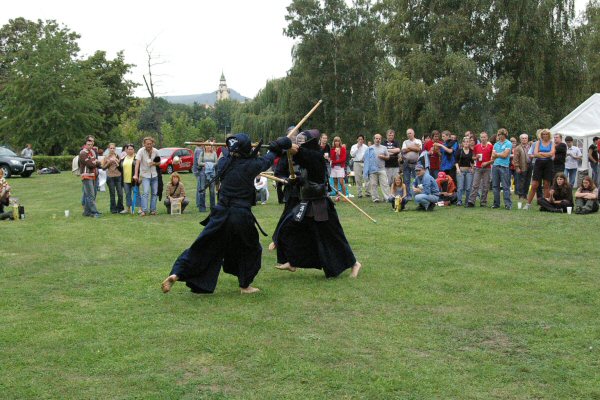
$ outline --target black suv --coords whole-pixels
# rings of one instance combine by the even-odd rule
[[[35,162],[31,159],[24,158],[17,155],[12,151],[4,147],[0,147],[0,168],[4,170],[4,175],[6,179],[12,175],[20,175],[23,177],[29,177],[35,170]]]

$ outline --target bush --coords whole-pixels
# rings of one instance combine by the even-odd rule
[[[67,155],[69,156],[52,156],[34,155],[33,159],[36,165],[36,169],[39,170],[43,168],[51,167],[55,167],[61,171],[71,171],[72,160],[76,156]]]

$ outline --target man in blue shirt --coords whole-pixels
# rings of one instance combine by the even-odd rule
[[[511,176],[509,167],[510,163],[510,157],[512,150],[512,143],[507,139],[508,131],[504,128],[500,128],[497,133],[497,141],[494,146],[492,153],[493,164],[492,169],[492,183],[494,199],[492,208],[495,209],[500,208],[500,184],[501,182],[503,192],[505,209],[510,210],[512,206],[511,194],[510,190],[511,184]]]
[[[436,147],[440,150],[441,156],[441,161],[440,170],[451,176],[456,183],[456,175],[455,158],[459,148],[457,141],[452,139],[453,134],[449,131],[442,131],[442,139],[443,143],[436,144]]]
[[[414,181],[414,198],[415,202],[418,206],[417,210],[423,210],[432,211],[439,199],[439,189],[436,182],[427,171],[422,164],[418,163],[415,167],[416,175],[417,175]]]

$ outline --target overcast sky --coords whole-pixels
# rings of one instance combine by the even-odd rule
[[[179,95],[211,92],[217,89],[221,72],[225,74],[228,86],[248,97],[253,98],[269,79],[283,77],[291,67],[291,52],[294,41],[284,36],[286,7],[292,0],[144,0],[106,0],[93,2],[60,0],[4,0],[0,9],[0,24],[4,25],[11,19],[22,17],[32,20],[43,20],[54,19],[81,35],[79,43],[83,55],[91,55],[97,50],[106,50],[109,58],[114,58],[117,51],[124,50],[126,62],[138,65],[132,71],[130,79],[143,84],[142,75],[147,73],[146,45],[152,43],[151,49],[156,60],[164,63],[154,67],[156,92],[161,95]],[[134,93],[139,96],[148,96],[145,88],[141,85]],[[582,10],[587,0],[576,0],[576,8]]]

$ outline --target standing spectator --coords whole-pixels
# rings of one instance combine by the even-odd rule
[[[540,181],[543,181],[543,198],[550,198],[550,184],[553,179],[553,162],[552,160],[555,154],[555,148],[550,131],[547,129],[543,129],[540,133],[540,140],[537,141],[534,146],[534,158],[536,159],[534,167],[531,189],[527,199],[527,204],[525,205],[525,209],[530,209],[532,200],[538,189]],[[538,194],[538,201],[541,197]]]
[[[589,146],[588,151],[588,160],[591,171],[592,179],[596,187],[599,185],[600,168],[599,159],[598,142],[600,139],[599,137],[593,137],[593,144]]]
[[[481,207],[486,207],[491,174],[491,170],[493,146],[488,141],[488,136],[487,132],[480,132],[480,143],[475,146],[474,155],[476,160],[470,197],[467,203],[467,207],[475,207],[475,202],[480,190],[481,190],[480,204]]]
[[[177,172],[173,172],[170,177],[170,181],[167,185],[165,193],[165,197],[164,204],[166,207],[168,214],[171,214],[171,206],[174,201],[181,201],[181,212],[182,214],[189,203],[189,201],[186,196],[184,185],[180,180],[180,176]]]
[[[32,159],[33,155],[32,145],[28,143],[25,148],[21,151],[21,156],[24,158]]]
[[[413,184],[414,200],[417,205],[418,205],[417,210],[421,210],[432,211],[439,200],[439,188],[436,181],[429,174],[422,165],[418,164],[415,167],[417,177],[415,179]]]
[[[524,133],[519,136],[520,143],[513,149],[513,164],[515,168],[515,192],[519,199],[525,199],[527,195],[531,173],[530,161],[528,157],[528,153],[531,146],[529,142],[527,134]]]
[[[565,165],[567,153],[567,145],[562,142],[562,134],[554,134],[555,155],[553,161],[553,175],[555,175],[560,172],[560,173],[564,173],[565,169]]]
[[[388,181],[385,168],[385,160],[389,160],[389,154],[387,148],[381,144],[382,138],[381,134],[374,134],[374,144],[370,146],[366,157],[364,171],[364,175],[369,177],[370,189],[373,201],[376,203],[380,201],[378,187],[380,188],[383,195],[383,201],[387,200],[389,196],[389,190]]]
[[[395,132],[393,129],[389,129],[386,133],[386,141],[382,144],[388,149],[389,158],[385,162],[385,168],[386,174],[388,181],[388,187],[392,184],[393,177],[397,175],[399,171],[399,157],[400,149],[399,142],[395,140]]]
[[[421,140],[415,138],[415,134],[414,129],[410,128],[406,131],[408,139],[404,141],[401,149],[403,162],[403,178],[409,188],[408,199],[412,199],[411,184],[412,179],[416,178],[415,168],[422,148],[422,144]],[[422,164],[424,168],[428,167],[424,164]]]
[[[598,190],[596,186],[591,177],[585,175],[582,180],[581,185],[577,190],[575,194],[576,202],[575,214],[587,214],[597,212],[599,207],[598,204]]]
[[[440,167],[442,171],[449,175],[456,181],[455,155],[458,150],[458,143],[454,140],[452,138],[453,135],[448,131],[442,131],[442,138],[443,144],[436,144],[441,154],[441,163]]]
[[[116,151],[116,143],[109,143],[108,154],[102,159],[102,168],[106,170],[107,176],[107,184],[109,189],[110,203],[110,210],[112,214],[121,213],[126,214],[128,212],[124,211],[123,201],[122,178],[122,171],[120,163],[120,158]],[[117,199],[114,198],[116,194]]]
[[[365,137],[360,133],[357,137],[357,143],[351,146],[350,154],[353,159],[353,168],[356,186],[357,186],[357,190],[358,198],[362,198],[363,184],[363,180],[364,160],[366,153],[368,147],[365,144]],[[370,193],[368,181],[365,187],[365,195],[370,198]]]
[[[429,133],[425,133],[423,137],[423,146],[417,162],[424,166],[424,167],[429,173],[430,169],[430,164],[429,153],[425,148],[427,143],[432,143],[431,135]]]
[[[137,204],[138,208],[141,204],[141,198],[139,198],[139,192],[137,192],[137,197],[133,197],[135,192],[134,188],[139,184],[133,178],[135,175],[135,168],[136,162],[134,144],[127,144],[124,146],[125,156],[120,160],[120,164],[122,173],[122,184],[125,194],[126,204],[127,208],[126,213],[134,213],[134,204]]]
[[[267,201],[269,196],[268,187],[268,182],[266,177],[258,175],[255,179],[254,184],[257,196],[257,203],[259,200],[261,205],[265,205]]]
[[[510,155],[509,168],[512,182],[511,191],[512,191],[513,186],[515,191],[516,191],[516,172],[513,160],[514,160],[514,153],[515,149],[518,145],[516,137],[511,137],[510,140],[512,147]]]
[[[438,143],[442,143],[440,140],[440,135],[439,131],[435,130],[432,133],[432,140],[429,142],[425,142],[424,149],[428,152],[430,164],[430,169],[429,171],[432,176],[436,176],[440,169],[440,155],[439,148],[434,144]]]
[[[192,172],[196,178],[196,194],[195,198],[196,202],[196,207],[200,210],[201,199],[200,198],[200,192],[204,186],[201,180],[201,175],[200,173],[202,169],[199,165],[198,161],[200,157],[204,151],[204,146],[196,145],[194,152],[193,161]],[[205,210],[205,205],[203,207]]]
[[[439,190],[439,199],[444,202],[445,206],[456,203],[457,199],[456,186],[454,182],[451,177],[444,172],[440,171],[436,180]]]
[[[330,156],[331,149],[328,143],[327,144],[328,138],[327,134],[323,133],[320,137],[319,146],[321,152],[326,160],[327,174],[329,176],[331,175],[331,171]]]
[[[154,160],[159,157],[157,149],[153,147],[155,142],[152,137],[145,137],[143,140],[143,147],[136,153],[136,166],[134,179],[139,182],[141,179],[142,191],[141,201],[142,205],[142,210],[141,217],[148,214],[153,215],[158,214],[156,209],[158,194],[158,174],[157,167],[161,163]]]
[[[565,173],[568,178],[569,183],[571,187],[575,187],[576,178],[579,164],[582,159],[582,152],[577,146],[573,146],[573,139],[571,136],[567,136],[565,139],[567,147],[567,154],[565,162]]]
[[[101,215],[98,211],[96,205],[96,187],[97,169],[100,165],[100,161],[97,160],[96,154],[93,149],[95,140],[93,136],[88,136],[84,147],[79,154],[79,170],[82,181],[84,202],[83,200],[84,210],[83,215],[97,218]]]
[[[335,190],[339,190],[338,186],[341,186],[341,193],[346,195],[345,179],[346,151],[346,146],[342,144],[340,136],[336,136],[333,140],[333,147],[330,152],[331,167],[332,167],[331,173],[331,177],[333,178]],[[340,195],[336,196],[336,201],[339,201]]]
[[[197,181],[196,202],[199,212],[206,212],[206,186],[209,181],[209,200],[211,209],[215,206],[216,186],[213,180],[216,173],[216,165],[218,157],[212,145],[205,145],[203,151],[199,152],[197,157],[195,156],[194,160],[196,172],[198,177]]]
[[[500,207],[500,186],[502,183],[502,187],[505,209],[510,210],[512,207],[512,202],[510,188],[511,186],[509,165],[510,167],[510,156],[512,152],[512,143],[507,138],[507,130],[502,128],[497,131],[497,141],[493,147],[492,157],[493,161],[492,172],[492,181],[494,200],[492,208],[496,209]]]
[[[550,197],[546,199],[542,198],[537,201],[540,206],[540,211],[556,212],[560,213],[567,212],[567,207],[573,207],[573,197],[572,188],[568,183],[565,174],[560,172],[555,175],[552,187],[550,191]]]
[[[394,179],[391,189],[390,196],[388,200],[392,205],[392,208],[397,211],[405,210],[405,206],[408,201],[407,195],[408,191],[401,175],[397,174]],[[400,210],[396,210],[399,205]]]
[[[470,137],[465,137],[462,141],[462,148],[457,152],[456,159],[456,168],[458,188],[457,195],[457,206],[463,206],[463,193],[465,196],[465,203],[466,205],[470,197],[473,180],[473,176],[474,154],[470,147]]]

